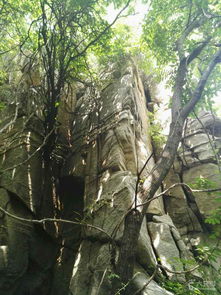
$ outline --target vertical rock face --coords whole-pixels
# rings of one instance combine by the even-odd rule
[[[71,283],[71,291],[75,294],[108,294],[110,288],[112,271],[110,237],[118,244],[122,236],[124,218],[129,208],[133,207],[137,178],[137,173],[141,170],[152,151],[150,137],[148,133],[149,126],[142,83],[134,66],[132,65],[122,69],[117,79],[112,75],[108,80],[108,85],[98,98],[93,99],[90,92],[78,100],[76,107],[78,114],[74,122],[73,137],[73,152],[63,173],[85,176],[85,209],[84,216],[87,223],[92,224],[103,230],[107,234],[89,227],[84,229],[84,237],[74,269],[74,273]],[[145,222],[143,223],[138,249],[138,261],[145,266],[153,269],[156,260]],[[158,199],[150,208],[150,213],[163,215],[164,211],[162,201]],[[146,176],[153,166],[152,157],[144,170],[142,177]]]
[[[1,158],[0,162],[1,168],[0,183],[1,187],[0,192],[0,206],[12,214],[22,218],[30,219],[44,216],[53,216],[53,205],[51,195],[45,195],[44,184],[44,171],[40,148],[43,141],[43,125],[40,119],[33,115],[29,116],[23,113],[17,115],[15,122],[12,122],[14,111],[11,116],[8,112],[8,118],[2,122],[3,128],[7,126],[1,135]],[[47,294],[50,288],[49,278],[51,277],[51,271],[57,255],[58,247],[50,234],[45,231],[42,227],[20,220],[12,218],[1,212],[0,227],[0,261],[2,262],[0,268],[0,294],[35,294],[38,292]],[[52,193],[49,188],[48,192]]]
[[[0,295],[33,295],[37,294],[48,295],[101,295],[112,294],[111,284],[116,275],[114,272],[124,227],[124,219],[129,209],[133,207],[136,194],[143,180],[151,171],[154,165],[154,160],[145,93],[138,71],[131,60],[121,67],[114,65],[107,74],[101,90],[91,87],[78,89],[74,98],[70,98],[64,102],[58,117],[61,125],[57,131],[58,136],[51,163],[46,166],[41,156],[44,143],[44,128],[41,115],[36,111],[32,112],[24,111],[19,113],[13,122],[6,118],[2,125],[5,129],[1,136],[1,149],[0,206],[12,214],[27,219],[38,219],[50,217],[71,220],[76,224],[45,223],[40,225],[13,218],[1,212],[0,219]],[[186,281],[184,270],[187,268],[184,262],[194,258],[189,248],[194,248],[194,241],[208,237],[203,219],[210,213],[206,204],[209,200],[207,194],[197,195],[189,194],[178,186],[169,192],[171,197],[159,198],[152,201],[142,225],[139,237],[134,274],[134,286],[142,295],[151,294],[167,295],[172,294],[159,285],[163,279]],[[164,184],[165,188],[177,182],[192,182],[192,175],[207,177],[219,184],[219,169],[209,148],[211,142],[219,147],[219,120],[215,119],[214,128],[206,118],[208,134],[194,121],[189,121],[184,140],[184,146],[179,155],[175,171],[171,170]],[[149,283],[149,278],[155,272],[154,279]],[[202,277],[196,270],[193,276]],[[65,103],[69,105],[66,113]],[[142,202],[138,198],[137,205]],[[188,240],[186,245],[183,238]]]
[[[112,75],[108,77],[107,87],[102,91],[99,97],[93,97],[93,93],[87,92],[77,102],[75,111],[77,115],[73,123],[73,145],[72,152],[63,171],[63,175],[83,175],[85,179],[85,191],[84,200],[85,204],[84,215],[85,222],[99,228],[95,230],[89,226],[85,228],[83,238],[75,264],[70,289],[73,294],[111,294],[111,281],[114,277],[113,262],[117,260],[118,246],[122,238],[124,219],[128,211],[134,204],[138,174],[142,169],[152,153],[149,122],[143,86],[136,68],[133,64],[123,67],[119,71],[116,79],[116,70],[112,70]],[[169,270],[165,272],[165,276],[171,279],[185,280],[184,274],[176,275],[169,271],[183,271],[183,266],[179,259],[191,256],[182,240],[171,219],[165,213],[163,201],[159,198],[152,202],[147,213],[149,222],[144,218],[140,234],[137,252],[137,264],[135,272],[135,284],[138,289],[143,287],[142,294],[151,294],[153,285],[144,286],[153,272],[158,261]],[[143,170],[140,180],[150,173],[155,161],[152,156]],[[154,291],[163,294],[170,294],[155,283]],[[117,255],[113,257],[113,246]],[[114,245],[110,243],[110,238],[114,240]],[[160,269],[157,276],[162,276]]]
[[[193,187],[200,189],[211,189],[220,188],[221,181],[220,166],[221,136],[220,132],[221,124],[221,120],[208,112],[202,112],[197,120],[189,119],[183,140],[182,146],[178,153],[178,159],[166,180],[166,187],[169,187],[172,183],[183,182]],[[168,211],[173,218],[177,226],[179,227],[182,234],[193,232],[202,232],[202,221],[212,213],[218,206],[216,199],[216,195],[205,192],[198,192],[192,193],[187,190],[180,187],[176,187],[170,191],[170,195],[176,198],[167,198],[166,205]]]
[[[179,186],[170,190],[169,195],[165,201],[166,210],[169,213],[188,247],[193,253],[197,254],[194,250],[198,245],[210,247],[211,251],[215,251],[221,247],[217,241],[210,238],[211,231],[216,229],[206,223],[205,219],[211,216],[219,207],[218,201],[220,192],[213,191],[221,186],[220,156],[221,148],[220,144],[221,142],[221,120],[209,112],[202,111],[197,119],[189,119],[187,123],[181,147],[178,152],[177,160],[166,179],[165,186],[167,188],[172,184],[182,182],[196,189],[201,190],[211,189],[211,193],[200,191],[191,191],[184,187]],[[217,283],[216,287],[220,290],[220,285],[216,282],[220,280],[217,270],[221,267],[221,262],[218,256],[215,263],[210,260],[210,264],[203,267],[205,272],[213,283]]]

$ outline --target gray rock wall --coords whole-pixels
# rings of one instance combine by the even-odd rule
[[[13,117],[16,107],[11,106],[2,123],[0,169],[0,206],[16,216],[28,219],[40,219],[44,217],[60,218],[82,223],[73,225],[58,223],[47,223],[38,225],[15,219],[0,212],[0,295],[39,295],[66,295],[70,292],[75,295],[112,295],[111,286],[114,275],[114,265],[118,257],[118,251],[124,228],[124,218],[128,211],[134,204],[136,190],[139,186],[137,175],[153,152],[145,94],[138,70],[132,61],[128,61],[123,65],[112,65],[104,80],[101,88],[77,86],[73,87],[75,94],[63,100],[58,116],[57,139],[50,164],[45,165],[42,155],[44,143],[44,127],[40,110],[21,109],[13,122]],[[208,240],[209,234],[204,220],[217,205],[210,195],[204,193],[198,194],[189,194],[178,185],[165,196],[152,201],[142,225],[139,237],[134,274],[134,287],[143,295],[150,294],[168,295],[172,294],[159,285],[166,279],[183,283],[188,279],[184,271],[189,268],[185,261],[194,260],[194,249],[199,240]],[[178,158],[163,185],[164,189],[177,182],[193,183],[193,176],[207,178],[219,185],[220,181],[219,170],[213,151],[220,148],[220,120],[205,113],[200,119],[206,127],[206,132],[199,121],[189,120]],[[141,177],[141,183],[154,167],[154,156],[152,156],[143,170]],[[220,266],[218,261],[205,269],[205,273],[212,276],[217,273]],[[203,275],[197,271],[193,271],[193,278],[202,279]],[[147,284],[157,265],[159,265],[153,279]]]
[[[10,124],[1,134],[1,145],[0,168],[0,201],[1,207],[16,216],[28,219],[37,219],[42,216],[53,217],[53,205],[50,184],[47,189],[48,195],[46,193],[44,182],[46,179],[42,160],[40,147],[43,141],[43,125],[40,119],[34,115],[30,116],[23,115],[18,115],[14,123]],[[23,221],[14,219],[1,212],[0,229],[0,258],[1,262],[0,273],[0,294],[5,295],[15,294],[17,295],[43,293],[47,294],[50,290],[51,270],[52,270],[57,256],[58,246],[53,238],[54,229],[48,231],[39,226]],[[6,126],[7,122],[3,121],[1,125]],[[13,120],[14,113],[8,118]]]
[[[149,122],[142,82],[139,77],[136,67],[132,65],[121,69],[120,78],[109,77],[108,85],[95,102],[88,92],[78,100],[76,106],[77,117],[75,118],[73,132],[73,145],[72,152],[63,171],[64,175],[85,175],[85,193],[84,197],[85,207],[84,215],[86,223],[96,225],[114,239],[116,244],[120,242],[123,231],[123,220],[128,209],[133,206],[137,175],[152,152]],[[135,269],[139,269],[139,273],[135,271],[135,276],[143,277],[135,280],[135,285],[140,289],[141,283],[145,284],[154,270],[158,262],[169,270],[178,272],[184,270],[181,258],[188,258],[192,257],[169,216],[165,212],[163,201],[159,198],[152,202],[147,213],[149,222],[145,219],[141,229],[137,252],[137,265]],[[113,274],[113,266],[111,262],[111,245],[104,233],[86,227],[75,265],[70,287],[73,294],[111,294],[111,278]],[[165,278],[185,282],[185,274],[176,275],[168,271],[164,272]],[[154,164],[153,156],[142,173],[142,179],[150,172]],[[143,289],[142,294],[148,294],[152,292],[154,282]],[[167,294],[166,290],[159,287],[158,294]],[[163,273],[158,269],[156,277],[162,279]]]
[[[173,184],[181,182],[199,190],[214,189],[221,187],[220,153],[221,129],[221,120],[213,114],[209,112],[202,111],[197,119],[189,119],[186,128],[181,146],[178,152],[177,159],[165,181],[165,189]],[[216,199],[219,199],[220,192],[192,192],[184,187],[178,186],[170,190],[165,201],[166,209],[180,233],[187,246],[195,256],[199,254],[195,253],[196,246],[209,247],[212,253],[220,249],[220,246],[216,239],[212,239],[211,235],[214,230],[218,231],[215,226],[210,225],[206,222],[206,218],[210,217],[217,209],[220,206]],[[205,271],[201,275],[208,278],[214,283],[220,293],[220,278],[218,272],[221,266],[219,256],[217,256],[214,263],[212,258],[208,258],[207,264],[202,267]]]

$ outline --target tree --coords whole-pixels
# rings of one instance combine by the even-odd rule
[[[106,20],[102,17],[105,11],[105,2],[96,3],[95,1],[61,1],[58,0],[54,1],[38,1],[35,5],[31,2],[27,1],[19,3],[13,1],[8,3],[3,2],[1,8],[3,17],[2,20],[2,37],[7,38],[8,42],[6,46],[2,42],[2,54],[13,51],[17,54],[21,52],[27,59],[24,64],[22,70],[28,72],[31,76],[31,71],[37,58],[37,62],[41,68],[41,88],[37,90],[45,106],[45,128],[46,136],[50,134],[45,152],[45,159],[50,160],[51,153],[53,149],[55,138],[55,133],[51,131],[55,128],[58,109],[64,88],[74,81],[81,81],[81,77],[86,66],[86,54],[89,49],[94,46],[103,46],[110,38],[110,29],[128,6],[130,1],[126,2],[124,7],[117,13],[112,23],[108,24]]]
[[[31,188],[31,181],[32,177],[29,168],[33,159],[39,155],[38,164],[43,170],[39,171],[39,175],[42,181],[38,188],[39,196],[38,201],[40,205],[36,210],[31,202],[26,205],[20,195],[12,196],[12,188],[3,190],[13,203],[17,199],[23,209],[30,211],[38,220],[41,216],[52,217],[65,215],[64,211],[55,213],[52,196],[62,198],[58,187],[59,177],[58,166],[54,158],[59,132],[58,111],[65,92],[73,82],[80,81],[83,85],[88,83],[84,77],[87,69],[87,58],[86,54],[89,49],[102,46],[109,40],[112,26],[128,6],[130,1],[125,2],[123,6],[110,25],[103,17],[105,13],[104,9],[107,3],[94,1],[55,1],[39,1],[35,2],[29,1],[1,1],[1,36],[5,41],[0,43],[2,60],[1,67],[3,77],[1,82],[4,88],[8,83],[10,89],[14,90],[15,103],[16,107],[13,115],[13,119],[6,123],[1,130],[2,135],[8,134],[14,123],[23,118],[27,118],[28,126],[24,125],[21,132],[26,132],[26,126],[31,135],[32,132],[29,119],[34,118],[43,122],[43,140],[39,146],[28,152],[25,159],[14,163],[5,169],[1,168],[1,175],[16,171],[27,164],[27,168],[23,175],[23,183],[28,173]],[[26,271],[28,257],[30,253],[30,244],[25,250],[22,245],[29,243],[27,237],[19,237],[16,242],[9,246],[10,250],[8,267],[1,279],[0,286],[1,292],[13,292],[12,289],[19,288],[16,292],[23,294],[29,288],[28,284],[33,284],[27,280],[20,285],[20,280]],[[64,283],[59,281],[49,288],[63,293],[68,286],[67,278]],[[15,141],[19,141],[21,133],[16,130],[5,150],[3,154],[8,152]],[[13,227],[6,225],[6,237],[20,235]],[[48,236],[55,238],[56,234],[52,226],[51,230],[46,230]],[[18,242],[24,255],[17,255],[15,249]],[[25,106],[26,102],[32,104],[31,112],[27,114]],[[56,240],[62,249],[62,242],[67,249],[66,241],[61,242],[61,236]],[[19,257],[23,262],[17,264],[16,270],[13,266]],[[11,79],[12,73],[18,73],[18,79]],[[43,285],[48,283],[43,283],[40,292],[47,292]],[[34,77],[37,71],[37,78],[39,83],[35,84]],[[42,279],[39,271],[39,283]],[[41,130],[41,122],[37,127]],[[11,101],[7,96],[5,101]],[[14,88],[10,86],[14,81]],[[40,109],[41,116],[36,109]],[[3,93],[3,103],[5,98]],[[60,283],[59,288],[56,286]],[[12,66],[8,66],[10,62]]]
[[[170,126],[170,131],[164,148],[156,164],[148,178],[144,181],[143,187],[137,196],[143,200],[143,207],[141,212],[135,207],[129,212],[125,221],[125,225],[124,236],[127,241],[126,245],[121,247],[118,264],[118,274],[124,283],[130,281],[133,275],[133,262],[126,269],[122,267],[123,261],[127,261],[134,249],[135,237],[138,239],[137,232],[140,228],[143,218],[152,199],[168,173],[174,161],[179,144],[181,140],[185,120],[200,100],[205,96],[209,99],[214,93],[214,89],[212,85],[212,92],[207,83],[208,80],[213,81],[218,75],[218,70],[213,72],[218,64],[221,62],[221,50],[219,45],[220,27],[220,4],[217,2],[210,3],[209,1],[171,1],[152,1],[152,8],[147,16],[144,31],[144,39],[156,55],[159,62],[168,62],[176,67],[174,78],[173,94],[171,100],[171,104],[172,120]],[[193,81],[195,77],[194,71],[198,70],[197,76],[197,80]],[[221,88],[216,88],[215,92],[219,90]],[[133,233],[130,231],[133,226]],[[128,248],[128,244],[133,246]],[[195,36],[199,33],[199,37]],[[133,237],[131,241],[129,237]]]

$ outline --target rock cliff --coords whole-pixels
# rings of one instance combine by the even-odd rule
[[[27,294],[58,295],[102,295],[111,294],[111,285],[114,278],[114,265],[118,257],[118,249],[122,241],[125,215],[134,204],[134,200],[140,185],[153,168],[155,159],[151,136],[150,118],[147,110],[145,93],[141,75],[132,61],[122,66],[115,65],[107,72],[100,91],[94,86],[76,85],[73,96],[64,99],[58,115],[57,138],[50,163],[44,163],[42,153],[45,143],[44,128],[41,105],[37,103],[35,106],[12,104],[3,112],[1,123],[1,144],[0,205],[6,212],[1,211],[0,223],[0,295],[23,295]],[[218,247],[217,242],[209,239],[212,229],[205,221],[218,206],[214,195],[203,192],[190,191],[187,186],[177,185],[151,202],[142,225],[137,248],[133,284],[134,291],[130,294],[155,295],[164,295],[175,294],[165,289],[165,280],[185,284],[191,279],[201,283],[201,288],[206,277],[212,284],[211,290],[219,290],[219,280],[220,258],[213,261],[208,257],[206,263],[201,263],[197,246],[205,243],[213,248]],[[182,141],[174,165],[162,186],[162,191],[177,183],[184,183],[188,185],[206,182],[220,187],[220,177],[219,154],[221,147],[221,120],[210,113],[202,112],[197,119],[188,119]],[[30,222],[26,220],[40,220],[44,218],[56,218],[58,221]],[[185,272],[199,263],[203,265],[190,273]],[[75,224],[62,223],[57,219],[73,220]],[[137,175],[142,171],[139,179]],[[138,205],[142,202],[138,199]]]

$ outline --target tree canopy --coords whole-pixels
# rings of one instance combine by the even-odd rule
[[[31,65],[36,58],[41,65],[42,87],[43,95],[47,97],[45,103],[51,105],[51,111],[55,116],[56,108],[52,106],[58,106],[60,93],[65,84],[78,79],[86,79],[85,73],[87,56],[92,52],[100,64],[127,54],[136,55],[141,55],[148,65],[145,69],[151,68],[151,59],[154,60],[155,72],[161,73],[166,71],[166,76],[171,78],[168,82],[171,88],[174,83],[175,76],[179,60],[186,56],[188,65],[182,99],[184,103],[188,101],[188,97],[208,64],[212,56],[220,45],[220,20],[221,6],[219,1],[208,0],[200,1],[196,0],[176,1],[144,1],[143,7],[146,11],[146,16],[143,21],[143,32],[141,37],[133,36],[132,26],[119,22],[119,18],[126,20],[128,15],[135,13],[137,2],[133,0],[127,1],[95,1],[91,0],[83,1],[60,0],[52,1],[11,1],[1,1],[0,11],[1,15],[1,32],[0,53],[2,57],[1,78],[7,77],[8,61],[12,61],[18,54],[26,56]],[[211,106],[211,100],[220,89],[220,68],[217,66],[210,78],[210,82],[205,85],[203,96],[207,104]],[[105,16],[108,12],[110,4],[115,7],[116,17],[110,24]],[[24,62],[19,68],[25,67]]]
[[[147,45],[153,53],[160,65],[170,65],[171,69],[171,77],[173,78],[177,68],[178,61],[185,57],[187,58],[188,70],[186,74],[183,96],[184,103],[188,101],[188,96],[194,88],[198,80],[202,75],[212,56],[220,46],[221,23],[220,22],[220,12],[221,7],[219,1],[206,1],[152,1],[152,7],[145,20],[143,38]],[[216,67],[213,73],[210,77],[210,82],[205,86],[203,96],[205,101],[210,105],[211,100],[220,90],[220,67]]]

